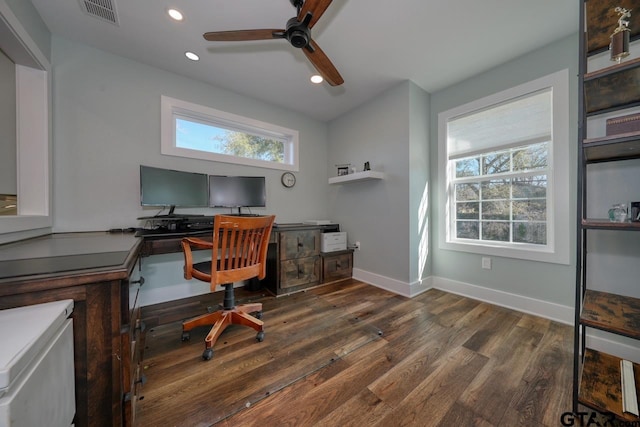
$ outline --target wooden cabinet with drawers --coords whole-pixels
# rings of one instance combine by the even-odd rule
[[[123,355],[129,362],[127,367],[126,363],[123,372],[123,381],[124,393],[123,402],[124,418],[126,421],[126,425],[133,425],[135,418],[137,402],[141,385],[146,381],[141,368],[141,363],[143,355],[145,326],[141,319],[141,311],[139,297],[140,288],[145,282],[144,277],[140,276],[140,262],[139,260],[137,268],[131,273],[129,280],[129,318],[126,323],[128,326],[122,335],[122,341]],[[129,354],[125,353],[129,350]]]
[[[321,284],[347,279],[352,277],[353,265],[353,249],[344,250],[333,252],[321,253],[321,263],[322,269]]]
[[[294,292],[320,283],[320,229],[299,229],[275,232],[275,243],[270,246],[269,251],[267,288],[274,294],[279,295]]]
[[[73,321],[76,410],[74,425],[80,427],[108,427],[133,425],[135,396],[132,391],[137,379],[136,363],[131,363],[139,354],[134,343],[135,325],[139,316],[136,303],[130,304],[131,286],[137,286],[138,263],[141,240],[129,234],[94,233],[59,233],[0,245],[0,309],[4,309],[66,299],[74,299]],[[37,254],[48,254],[44,258]]]
[[[306,289],[320,284],[322,276],[320,250],[320,241],[321,233],[325,231],[337,231],[339,227],[335,224],[324,226],[319,226],[299,224],[288,224],[274,227],[268,252],[267,267],[267,277],[262,283],[269,291],[276,295],[282,295]]]

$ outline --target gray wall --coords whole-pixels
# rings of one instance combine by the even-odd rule
[[[159,209],[142,209],[139,198],[139,164],[214,174],[265,175],[267,180],[267,208],[253,212],[275,214],[279,223],[328,217],[326,198],[327,178],[327,125],[293,112],[151,67],[55,36],[53,40],[54,136],[54,228],[56,232],[94,230],[144,225],[136,217],[155,214]],[[286,127],[299,130],[300,150],[300,170],[295,188],[287,189],[279,183],[282,171],[160,155],[160,100],[161,94]],[[202,209],[183,211],[208,213],[225,212],[229,210]]]
[[[293,112],[170,73],[54,36],[53,40],[54,136],[54,232],[97,230],[145,225],[135,218],[156,214],[158,209],[141,208],[139,196],[139,164],[213,174],[264,175],[267,180],[267,207],[252,212],[275,214],[277,223],[298,222],[302,220],[328,217],[327,198],[327,125]],[[280,182],[282,171],[160,155],[160,100],[161,94],[293,129],[299,130],[300,158],[300,172],[296,172],[297,182],[293,189],[285,189]],[[151,257],[144,260],[142,274],[148,280],[139,295],[142,306],[209,292],[208,284],[193,280],[186,282],[182,276],[183,256],[178,253]],[[205,209],[178,210],[184,213],[199,213],[212,214],[229,210]]]
[[[431,238],[430,229],[432,225],[430,216],[431,206],[431,190],[429,178],[429,150],[430,144],[429,137],[430,121],[424,119],[430,117],[430,95],[413,83],[410,86],[410,111],[409,172],[410,188],[409,186],[410,210],[409,238],[410,284],[428,278],[431,274]]]
[[[353,267],[406,283],[410,282],[410,191],[409,183],[410,127],[410,95],[412,83],[406,81],[381,94],[373,100],[333,121],[329,124],[329,157],[326,168],[331,175],[336,175],[335,164],[352,163],[361,172],[365,161],[369,161],[372,170],[385,172],[385,180],[360,182],[329,186],[329,211],[333,220],[341,224],[343,231],[347,231],[349,242],[361,241],[361,250],[355,252]]]
[[[492,270],[481,270],[481,255],[440,249],[438,245],[438,226],[431,226],[432,233],[433,275],[449,279],[573,307],[575,283],[575,251],[572,251],[571,265],[563,265],[494,257]],[[570,112],[569,135],[571,159],[570,165],[561,165],[570,169],[570,188],[575,189],[576,185],[577,115],[577,106],[578,38],[574,35],[557,42],[436,93],[431,95],[431,124],[437,124],[438,113],[563,69],[568,68],[570,77]],[[442,189],[438,179],[438,168],[445,166],[437,164],[437,126],[431,125],[431,162],[432,202],[437,202],[436,193]],[[431,210],[433,225],[445,220],[444,206],[437,206]],[[571,190],[571,217],[575,219],[575,190]],[[575,230],[571,230],[571,248],[575,248]]]

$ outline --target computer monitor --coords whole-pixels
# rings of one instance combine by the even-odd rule
[[[231,176],[209,175],[209,207],[221,207],[238,208],[239,212],[241,207],[266,207],[266,192],[265,177],[253,176]]]
[[[173,213],[176,207],[208,207],[208,175],[206,174],[166,169],[141,165],[140,168],[140,198],[142,206],[156,206],[169,207],[169,212],[167,216],[180,216]]]

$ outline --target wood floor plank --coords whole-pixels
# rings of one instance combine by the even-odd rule
[[[280,393],[275,394],[267,401],[261,402],[252,409],[234,417],[233,422],[243,426],[308,426],[313,425],[348,400],[374,378],[380,375],[388,369],[390,362],[381,350],[389,345],[381,339],[362,347],[342,360],[350,365],[338,375],[331,378],[304,394],[298,394],[291,396]],[[349,364],[349,358],[355,361],[355,364]],[[290,411],[284,411],[283,407],[289,407]]]
[[[298,398],[311,392],[317,387],[332,378],[338,375],[350,366],[349,364],[340,359],[321,370],[313,372],[301,380],[294,383],[287,387],[270,394],[270,395],[239,411],[230,415],[224,422],[230,426],[250,426],[252,425],[261,426],[278,425],[276,424],[270,424],[267,420],[281,417],[281,412],[297,412],[298,407],[295,403]]]
[[[462,346],[489,357],[498,350],[503,341],[503,336],[509,333],[514,326],[521,320],[521,315],[510,310],[494,308],[495,316],[479,328]]]
[[[495,425],[488,422],[469,408],[459,402],[455,402],[446,414],[438,423],[438,427],[464,426],[467,427],[496,427]]]
[[[434,335],[426,333],[427,337],[422,345],[409,352],[402,348],[394,346],[400,354],[405,354],[398,363],[370,384],[368,387],[376,396],[387,404],[395,407],[423,381],[435,370],[437,366],[434,362],[443,352],[446,353],[447,349]],[[448,332],[443,330],[444,333]]]
[[[432,314],[436,314],[435,321],[446,327],[450,327],[454,325],[469,312],[482,303],[478,301],[466,298],[458,297],[456,301],[450,304],[437,309],[431,310]]]
[[[272,339],[258,344],[263,350],[258,353],[245,351],[246,355],[238,365],[238,357],[232,357],[229,347],[224,348],[213,360],[206,362],[187,359],[185,369],[181,369],[181,365],[177,365],[172,369],[158,373],[148,369],[148,379],[165,383],[181,391],[181,394],[161,398],[152,394],[145,396],[151,403],[146,405],[149,412],[155,411],[161,413],[169,406],[190,406],[194,408],[191,412],[191,419],[197,419],[201,416],[207,416],[207,409],[212,420],[216,420],[226,415],[226,408],[235,409],[246,402],[255,402],[268,393],[272,393],[320,368],[332,363],[338,355],[347,353],[357,346],[377,338],[373,332],[368,332],[359,325],[351,323],[336,315],[330,307],[327,312],[333,322],[321,322],[319,314],[314,325],[307,325],[290,330],[292,326],[285,324],[272,326]],[[198,395],[190,398],[190,394],[199,390],[216,389],[216,398],[212,403]],[[213,373],[224,373],[225,381],[221,381],[214,375],[202,375],[202,363],[210,366]],[[239,384],[243,384],[243,402],[238,402],[234,393]],[[288,345],[276,347],[270,344],[290,340]],[[163,418],[170,419],[174,414],[166,413]],[[157,388],[156,393],[164,393],[163,388]],[[238,347],[248,345],[240,342]],[[281,375],[286,369],[287,375]]]
[[[521,318],[517,325],[517,326],[535,331],[543,334],[547,332],[552,322],[551,320],[535,316],[529,314],[523,313]]]
[[[262,300],[267,333],[264,342],[256,343],[254,330],[238,326],[228,328],[216,345],[213,359],[204,363],[201,359],[206,328],[192,331],[192,341],[182,344],[180,322],[161,324],[147,332],[144,365],[148,380],[142,388],[144,399],[138,402],[137,427],[160,426],[322,426],[401,426],[557,426],[562,413],[571,410],[572,329],[567,326],[435,289],[431,289],[411,299],[399,296],[355,280],[349,280],[278,298],[244,293],[242,298]]]
[[[380,418],[382,418],[393,409],[389,406],[368,389],[365,388],[336,409],[315,423],[315,427],[333,427],[337,426],[344,427],[358,427],[374,425]],[[354,414],[360,415],[354,418]]]
[[[401,361],[368,387],[385,402],[395,407],[426,378],[438,367],[438,361],[462,345],[475,330],[468,327],[462,327],[458,328],[441,326],[437,320],[437,316],[427,318],[428,322],[421,329],[411,328],[402,328],[401,330],[409,333],[398,338],[390,334],[384,337],[390,341],[391,347],[396,350]],[[481,309],[477,306],[460,320],[462,324],[472,323],[477,326],[485,324],[479,319],[485,317],[486,310]],[[420,333],[416,334],[417,329]]]
[[[506,410],[513,396],[532,357],[533,352],[543,336],[528,330],[514,326],[509,333],[502,336],[502,342],[482,370],[460,397],[461,402],[483,417],[487,421],[493,424],[498,424]]]
[[[556,426],[559,421],[559,415],[572,405],[571,387],[562,387],[571,382],[573,373],[571,368],[573,344],[570,335],[572,330],[571,326],[549,323],[547,332],[543,337],[539,346],[534,351],[532,359],[523,375],[521,383],[510,402],[510,411],[506,414],[511,417],[517,416],[517,420],[510,418],[503,419],[501,423],[505,425],[533,425]]]
[[[390,413],[378,421],[375,425],[382,426],[389,426],[393,425],[402,426],[430,426],[437,425],[455,402],[457,398],[487,363],[487,358],[463,347],[458,347],[445,357],[438,360],[436,369],[425,379]]]

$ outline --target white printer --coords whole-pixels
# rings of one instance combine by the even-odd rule
[[[321,234],[321,251],[326,253],[327,252],[331,252],[343,250],[346,250],[347,246],[347,232],[328,232]]]

